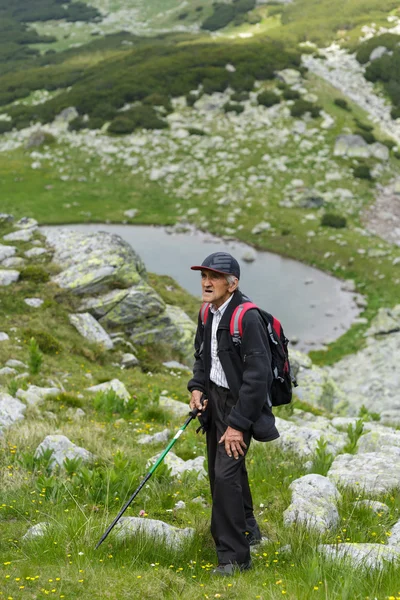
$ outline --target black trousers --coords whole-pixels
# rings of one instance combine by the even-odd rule
[[[249,448],[251,437],[250,433],[243,434],[247,449],[244,456],[240,456],[236,459],[227,455],[224,444],[218,443],[228,426],[226,420],[235,402],[229,390],[210,382],[208,402],[211,424],[207,432],[208,469],[212,498],[211,532],[215,542],[219,564],[231,563],[246,563],[250,558],[250,548],[247,534],[259,534],[258,526],[254,516],[252,499],[245,462],[245,457]]]

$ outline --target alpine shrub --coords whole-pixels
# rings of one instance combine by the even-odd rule
[[[29,265],[20,270],[20,280],[26,280],[31,281],[37,283],[44,283],[50,280],[50,274],[43,268],[39,266],[35,265]]]
[[[238,114],[242,113],[244,110],[244,106],[243,106],[240,104],[234,104],[227,102],[223,107],[225,112],[235,112]]]
[[[304,115],[308,111],[313,118],[317,118],[320,114],[320,107],[310,102],[300,98],[294,102],[290,109],[290,114],[291,112],[292,117],[300,117]]]
[[[36,340],[32,337],[29,344],[29,357],[28,362],[29,370],[30,374],[35,375],[39,373],[42,363],[43,359],[43,355],[40,351],[39,346]]]
[[[366,131],[361,129],[353,131],[355,134],[360,136],[368,143],[366,144],[371,144],[377,141],[374,135],[371,131]]]
[[[322,226],[326,226],[334,228],[345,228],[347,224],[347,221],[345,217],[331,213],[326,213],[322,216],[321,220],[321,224]]]
[[[361,179],[371,180],[372,178],[371,171],[370,173],[370,168],[366,165],[359,165],[353,168],[353,173],[354,177]]]
[[[336,106],[345,110],[349,111],[351,110],[346,100],[342,98],[335,98],[334,101],[333,101]]]
[[[8,132],[12,130],[13,126],[11,121],[1,120],[0,121],[0,134],[2,134]]]
[[[300,95],[298,91],[294,90],[289,87],[285,87],[283,90],[283,98],[286,100],[296,100],[300,98]]]
[[[48,354],[58,354],[62,349],[61,344],[50,334],[44,331],[34,330],[29,328],[22,331],[24,338],[34,338],[41,352]]]
[[[258,103],[263,106],[270,107],[276,104],[280,104],[280,98],[278,95],[271,91],[265,91],[258,94],[257,99]]]

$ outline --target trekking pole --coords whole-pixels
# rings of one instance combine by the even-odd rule
[[[199,412],[198,408],[195,408],[189,412],[189,415],[182,427],[177,431],[174,437],[152,467],[138,487],[120,511],[116,517],[107,529],[95,547],[96,550],[106,538],[127,509],[160,464],[183,432],[192,420],[196,418]]]

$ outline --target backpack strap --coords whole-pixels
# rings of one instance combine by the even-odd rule
[[[200,316],[203,327],[206,324],[209,312],[210,306],[211,305],[207,302],[204,302],[201,307],[200,310]]]
[[[231,318],[230,325],[230,333],[234,341],[235,342],[240,343],[243,331],[243,326],[242,324],[243,318],[246,312],[251,309],[257,309],[258,307],[257,305],[251,302],[246,302],[237,306],[234,311]]]

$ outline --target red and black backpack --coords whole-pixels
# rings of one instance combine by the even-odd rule
[[[243,330],[242,322],[244,316],[248,310],[257,309],[262,318],[268,334],[268,338],[271,351],[271,367],[273,375],[273,379],[270,392],[272,406],[278,406],[288,404],[292,401],[292,387],[296,387],[297,383],[291,372],[288,351],[288,345],[289,341],[284,334],[282,326],[279,320],[250,301],[246,301],[236,307],[232,315],[230,323],[230,332],[234,346],[240,346]],[[208,316],[210,305],[209,303],[203,303],[200,310],[200,317],[204,327]]]

